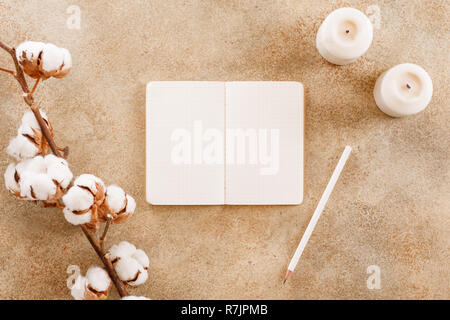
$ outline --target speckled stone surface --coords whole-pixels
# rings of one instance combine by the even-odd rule
[[[37,97],[53,123],[58,145],[70,145],[70,163],[74,174],[91,173],[99,175],[107,183],[118,183],[137,199],[138,205],[136,215],[126,223],[112,227],[108,244],[129,240],[148,253],[151,259],[149,282],[131,293],[158,299],[208,299],[212,298],[267,299],[371,299],[450,298],[450,119],[448,74],[449,66],[450,2],[445,0],[359,1],[254,0],[190,1],[66,1],[56,0],[19,2],[7,0],[0,2],[0,35],[4,41],[16,45],[25,39],[51,42],[71,50],[74,62],[73,71],[64,80],[50,79],[38,88]],[[299,206],[212,206],[152,207],[145,202],[145,84],[153,80],[300,80],[305,86],[305,191],[303,204]],[[0,195],[0,299],[71,299],[66,283],[68,265],[79,265],[84,273],[90,265],[100,263],[79,228],[69,225],[56,209],[43,210],[31,203],[13,200],[2,184]],[[329,64],[315,50],[315,34],[322,20],[335,8],[351,6],[366,12],[370,5],[379,5],[381,21],[370,50],[353,64],[340,67]],[[389,67],[402,62],[417,63],[427,70],[434,82],[433,100],[424,113],[396,120],[386,116],[375,106],[372,90],[377,77]],[[285,270],[345,144],[353,146],[354,150],[294,274],[285,286],[281,285]],[[25,110],[17,83],[3,72],[0,76],[0,169],[3,173],[11,159],[4,152]],[[378,265],[381,270],[381,290],[369,290],[366,285],[368,265]],[[67,9],[73,3],[81,8],[81,30],[66,28]],[[11,66],[8,54],[0,51],[0,67]]]

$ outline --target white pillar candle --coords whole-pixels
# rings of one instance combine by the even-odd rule
[[[433,89],[432,81],[429,75],[424,69],[417,65],[409,63],[397,65],[383,73],[377,80],[374,89],[374,96],[377,106],[385,113],[393,117],[400,117],[417,113],[425,109],[430,102],[432,97]]]
[[[371,44],[373,37],[373,28],[369,18],[360,11],[356,9],[347,7],[338,9],[329,14],[321,25],[317,33],[316,42],[316,46],[320,54],[328,61],[334,64],[341,65],[349,64],[357,59],[367,51]]]

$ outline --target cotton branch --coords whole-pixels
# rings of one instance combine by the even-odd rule
[[[84,225],[80,225],[83,232],[88,239],[91,245],[94,249],[102,261],[110,277],[117,289],[120,296],[124,297],[129,295],[127,290],[123,282],[119,278],[109,258],[109,255],[104,253],[97,240],[89,231]]]
[[[11,70],[3,68],[0,68],[0,71],[6,72],[12,74],[14,77],[15,73],[15,72]]]
[[[11,55],[15,66],[16,71],[1,68],[0,70],[7,72],[13,75],[20,85],[23,92],[23,96],[25,101],[30,107],[38,122],[42,133],[49,145],[54,155],[58,157],[63,157],[60,151],[64,151],[64,155],[67,156],[68,152],[68,148],[63,149],[58,148],[46,124],[39,111],[39,107],[35,105],[32,94],[33,94],[38,82],[35,85],[32,91],[30,91],[22,69],[17,59],[15,48],[9,46],[0,40],[0,47]],[[94,235],[90,233],[86,226],[82,225],[80,227],[104,265],[104,266],[122,298],[129,295],[125,286],[118,276],[112,264],[108,254],[104,252]],[[104,241],[109,225],[107,225],[102,241]]]
[[[13,60],[15,67],[16,71],[15,74],[13,74],[16,79],[19,83],[25,95],[24,94],[24,99],[27,104],[31,106],[33,100],[28,87],[22,68],[21,68],[17,59],[16,54],[15,48],[9,46],[2,41],[0,39],[0,48],[1,48],[8,52],[11,56]]]
[[[108,218],[107,222],[106,222],[102,236],[100,238],[100,246],[103,252],[104,252],[104,247],[108,230],[109,230],[110,225],[112,221],[112,218]]]

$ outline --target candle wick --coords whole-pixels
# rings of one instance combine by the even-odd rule
[[[344,31],[348,34],[349,32],[349,30]]]
[[[408,84],[406,84],[406,87],[409,89],[411,89],[411,86]]]

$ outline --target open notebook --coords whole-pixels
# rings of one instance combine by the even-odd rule
[[[215,205],[219,204],[244,205],[300,204],[303,198],[303,145],[304,119],[303,86],[299,82],[222,82],[183,81],[177,82],[167,81],[165,82],[151,82],[147,85],[146,140],[146,197],[148,202],[155,205]]]

